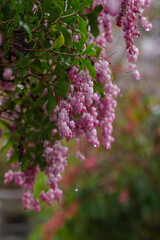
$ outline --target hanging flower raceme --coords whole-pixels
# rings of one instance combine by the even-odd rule
[[[139,52],[138,48],[134,45],[134,37],[136,37],[140,36],[140,34],[138,30],[138,21],[140,20],[142,25],[146,31],[150,31],[152,29],[152,25],[147,16],[146,17],[145,9],[149,8],[151,1],[152,0],[112,0],[114,1],[106,0],[94,0],[93,4],[91,8],[92,9],[99,4],[103,5],[102,6],[102,10],[100,14],[99,13],[98,21],[101,34],[100,33],[101,39],[101,40],[97,39],[101,46],[101,42],[105,43],[105,41],[110,42],[111,42],[113,38],[112,35],[112,28],[111,17],[117,16],[117,25],[123,29],[125,42],[126,44],[126,52],[128,63],[129,68],[131,71],[134,77],[138,80],[140,79],[140,74],[135,63],[136,62],[138,58]],[[134,68],[133,66],[134,63]]]

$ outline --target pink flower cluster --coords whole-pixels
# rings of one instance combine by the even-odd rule
[[[103,10],[99,15],[98,19],[98,23],[101,34],[100,33],[101,38],[103,35],[105,39],[107,42],[112,42],[113,38],[112,33],[112,25],[111,21],[107,15]]]
[[[97,5],[101,4],[103,8],[103,10],[106,14],[110,14],[112,16],[117,16],[119,14],[120,10],[120,8],[121,0],[94,0],[94,1],[91,8],[92,9]]]
[[[60,141],[55,141],[52,147],[49,141],[44,142],[44,151],[43,155],[46,161],[45,173],[48,178],[48,191],[43,190],[40,194],[40,199],[50,205],[54,199],[58,201],[63,192],[58,188],[58,183],[62,177],[61,175],[64,171],[67,164],[67,159],[66,155],[69,148],[62,146],[61,141],[64,137],[68,141],[73,138],[79,139],[83,136],[86,136],[89,142],[95,147],[99,147],[100,145],[97,134],[97,127],[101,128],[102,132],[102,143],[108,151],[109,150],[114,139],[112,136],[112,126],[115,116],[115,108],[117,104],[115,100],[120,91],[118,87],[111,82],[111,71],[109,67],[109,63],[106,61],[100,60],[95,63],[95,68],[97,73],[95,80],[97,86],[102,85],[102,89],[99,91],[94,89],[94,83],[87,70],[78,72],[79,68],[76,66],[71,67],[68,74],[70,89],[66,96],[66,99],[58,98],[57,106],[49,116],[51,121],[54,121],[55,126],[52,130],[52,135],[58,134]],[[23,172],[9,170],[5,175],[5,179],[4,183],[7,184],[14,180],[15,184],[24,188],[25,192],[22,199],[25,210],[33,209],[38,212],[40,211],[39,200],[35,198],[33,193],[34,189],[35,179],[39,169],[38,166],[32,168],[28,168]],[[78,151],[76,157],[81,159],[82,162],[86,158],[82,152]],[[7,155],[9,160],[13,154],[13,149],[10,149]],[[43,107],[46,115],[49,114],[46,108],[46,102]],[[46,95],[48,89],[45,89],[42,95]],[[54,88],[52,86],[53,98],[55,97]],[[103,95],[99,93],[103,91]]]
[[[45,158],[47,165],[45,169],[45,173],[48,177],[48,183],[49,189],[47,192],[43,191],[40,194],[40,196],[41,200],[46,201],[50,206],[53,200],[59,200],[60,196],[62,195],[62,191],[58,188],[58,181],[61,180],[62,176],[61,175],[64,171],[68,163],[67,164],[67,159],[66,155],[68,150],[68,148],[62,146],[60,141],[56,141],[53,146],[50,146],[49,140],[44,143],[44,147],[45,149],[43,155]],[[39,169],[38,165],[35,167],[28,167],[24,172],[20,171],[14,171],[10,170],[4,174],[4,184],[6,185],[13,181],[14,179],[14,183],[18,186],[22,187],[26,190],[25,191],[23,195],[22,200],[24,207],[25,211],[31,209],[40,212],[40,210],[39,199],[36,199],[33,194],[36,177],[39,171]],[[12,147],[8,152],[7,154],[8,160],[10,159],[13,154],[14,153]],[[12,164],[12,168],[20,167],[19,166],[19,164]]]
[[[120,92],[120,90],[117,85],[112,83],[111,78],[111,71],[109,67],[109,65],[107,61],[100,61],[96,63],[95,64],[95,68],[97,71],[97,81],[103,83],[105,95],[104,97],[101,97],[101,101],[97,103],[97,114],[99,123],[98,126],[101,127],[102,131],[102,143],[105,147],[108,151],[109,150],[114,139],[111,135],[112,135],[112,129],[113,129],[112,125],[115,118],[115,108],[117,105],[117,103],[115,99],[118,95]]]
[[[136,37],[140,36],[140,32],[139,34],[137,23],[139,17],[140,20],[142,25],[145,29],[147,31],[151,30],[152,26],[152,25],[148,19],[145,14],[144,9],[149,7],[151,0],[98,0],[94,0],[93,5],[92,3],[91,10],[96,6],[96,5],[101,4],[103,8],[100,14],[99,15],[98,20],[100,32],[100,34],[97,39],[97,43],[101,45],[102,47],[106,45],[106,41],[111,42],[113,38],[112,35],[112,29],[111,16],[117,16],[117,24],[118,26],[123,28],[124,34],[124,38],[126,43],[126,47],[127,51],[126,52],[129,65],[128,66],[132,73],[134,77],[138,80],[140,79],[140,74],[135,63],[137,60],[139,54],[139,50],[138,49],[134,44],[134,37]],[[104,49],[103,52],[103,56],[104,54]]]
[[[69,78],[70,90],[67,94],[65,99],[59,98],[57,106],[49,116],[51,121],[54,121],[56,126],[52,131],[53,136],[58,133],[61,140],[64,138],[68,141],[73,138],[80,139],[80,137],[85,135],[90,143],[95,147],[99,147],[100,145],[97,135],[97,127],[102,128],[102,143],[108,151],[109,150],[114,139],[112,136],[112,126],[115,116],[115,108],[117,104],[115,99],[118,95],[120,91],[118,87],[111,82],[111,71],[108,62],[100,60],[94,64],[97,73],[95,80],[98,84],[99,81],[103,86],[104,95],[94,91],[94,83],[87,70],[78,72],[79,68],[75,66],[72,66],[68,74]],[[45,149],[43,155],[45,157],[47,165],[45,169],[45,173],[48,177],[48,183],[49,189],[47,192],[43,190],[40,195],[41,200],[46,201],[50,205],[54,199],[58,201],[63,192],[58,188],[58,183],[62,177],[61,175],[67,165],[67,160],[66,155],[69,148],[61,146],[61,141],[55,141],[52,147],[49,141],[43,143]],[[85,161],[85,156],[81,151],[77,151],[76,157],[81,159],[81,161]],[[53,97],[55,96],[54,89],[52,87]],[[44,106],[45,114],[49,114]],[[44,90],[43,95],[46,95],[46,90]]]
[[[82,162],[86,160],[84,155],[81,151],[77,151],[76,155],[77,159],[78,157]]]
[[[146,31],[150,31],[152,29],[152,25],[148,18],[144,16],[141,18],[141,23],[143,27],[144,27]]]
[[[114,120],[115,116],[115,108],[117,104],[115,100],[120,91],[116,85],[112,83],[111,78],[111,71],[108,62],[99,60],[101,61],[95,63],[95,68],[97,72],[95,81],[103,83],[103,89],[105,96],[101,96],[98,92],[94,92],[93,86],[94,84],[91,77],[89,75],[88,70],[78,72],[78,67],[74,66],[70,69],[69,74],[70,90],[67,94],[66,100],[61,99],[51,115],[50,116],[50,120],[55,122],[57,129],[58,134],[62,140],[65,137],[68,142],[72,137],[79,138],[85,135],[90,143],[95,147],[99,147],[100,144],[97,135],[97,127],[100,127],[102,130],[102,143],[108,151],[111,144],[114,140],[111,136],[112,132],[112,124]],[[77,155],[80,159],[84,159],[81,154],[78,153]],[[57,131],[53,128],[52,132],[54,135]]]
[[[11,68],[6,68],[3,73],[3,77],[9,80],[10,78],[11,80],[12,74],[13,73]]]
[[[3,40],[3,38],[1,32],[0,33],[0,46],[2,46]]]
[[[58,188],[58,181],[61,180],[62,176],[61,175],[64,171],[66,166],[68,164],[66,155],[67,155],[68,148],[63,146],[62,146],[60,141],[56,141],[53,146],[50,146],[49,142],[47,140],[44,144],[45,149],[43,155],[44,156],[46,160],[47,166],[45,169],[45,173],[48,177],[49,180],[47,185],[48,185],[50,189],[47,192],[43,191],[41,192],[40,197],[43,201],[46,201],[50,206],[53,200],[59,200],[60,196],[62,195],[62,191]]]
[[[98,17],[98,25],[100,30],[100,34],[97,39],[97,43],[102,46],[102,47],[106,45],[106,41],[108,42],[112,42],[113,38],[112,33],[112,26],[111,17],[114,17],[118,15],[120,11],[120,0],[94,0],[94,1],[91,7],[91,10],[95,8],[94,7],[100,4],[102,5],[102,10]],[[103,52],[102,50],[102,55],[106,55]]]
[[[140,36],[140,34],[138,30],[137,21],[137,16],[141,21],[141,23],[144,27],[146,31],[147,31],[151,30],[152,26],[152,24],[151,24],[146,16],[143,16],[144,10],[144,8],[148,8],[151,1],[145,0],[134,0],[136,1],[128,0],[121,0],[122,5],[121,6],[121,11],[117,19],[117,25],[123,28],[124,34],[124,38],[126,43],[127,55],[127,59],[129,63],[129,67],[134,77],[138,80],[140,79],[140,74],[135,63],[137,60],[139,52],[138,48],[134,46],[134,37]]]
[[[74,137],[80,137],[86,134],[87,138],[93,144],[91,145],[99,146],[99,142],[97,138],[97,132],[95,128],[98,124],[96,110],[94,106],[95,102],[99,101],[99,97],[97,93],[94,93],[93,84],[92,78],[89,75],[87,70],[78,73],[78,67],[74,66],[70,69],[69,74],[70,90],[67,94],[66,100],[61,99],[51,115],[50,116],[50,121],[55,121],[57,129],[58,134],[61,139],[65,137],[67,141]]]
[[[33,211],[34,209],[36,212],[40,212],[41,208],[40,207],[39,199],[36,199],[33,194],[32,192],[28,191],[26,191],[23,196],[22,199],[23,205],[25,210],[27,211],[31,209],[31,207]]]
[[[22,187],[26,190],[25,191],[23,195],[22,200],[24,207],[25,210],[28,210],[32,208],[34,210],[38,212],[40,212],[39,200],[34,197],[33,193],[36,176],[39,171],[39,169],[38,164],[36,167],[28,168],[23,172],[21,171],[14,171],[10,170],[4,174],[4,184],[6,185],[13,181],[14,179],[14,183],[18,186]],[[18,167],[14,165],[13,165],[12,167]]]
[[[3,78],[1,79],[0,80],[0,87],[2,90],[13,91],[15,90],[15,85],[14,87],[11,81],[14,80],[15,77],[13,76],[13,72],[11,68],[7,67],[8,68],[5,68],[2,74]],[[0,40],[1,42],[1,38]]]

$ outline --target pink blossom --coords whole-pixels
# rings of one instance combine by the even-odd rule
[[[9,171],[5,173],[4,178],[5,178],[4,183],[6,186],[8,184],[13,180],[14,174],[12,170],[9,170]]]
[[[57,129],[53,129],[52,131],[52,135],[55,135],[57,133]]]
[[[2,34],[0,32],[0,46],[2,46],[3,40]]]
[[[12,147],[8,150],[7,155],[7,159],[9,160],[12,156],[14,152],[13,148]]]
[[[141,23],[143,27],[144,27],[146,31],[150,31],[152,28],[152,26],[151,22],[149,22],[148,18],[144,16],[141,18]]]
[[[42,96],[45,96],[47,94],[48,90],[46,87],[43,91]]]
[[[77,151],[76,155],[77,159],[78,157],[82,162],[86,160],[84,159],[86,159],[84,155],[81,151]]]
[[[51,188],[46,193],[43,191],[41,192],[40,197],[43,201],[46,201],[49,205],[51,204],[53,200],[59,200],[60,196],[62,195],[62,191],[58,188],[58,183],[60,179],[61,181],[62,176],[61,175],[64,171],[64,170],[68,163],[67,162],[66,153],[67,155],[68,148],[62,146],[60,141],[56,141],[52,147],[48,145],[45,149],[44,152],[43,156],[45,157],[47,164],[47,166],[45,170],[45,174],[47,175],[49,180],[47,185]]]
[[[129,193],[128,189],[123,189],[120,194],[119,197],[119,202],[122,204],[124,204],[128,201],[129,197]]]
[[[3,73],[4,74],[2,74],[4,78],[9,79],[7,80],[11,79],[12,74],[13,72],[11,68],[6,68]]]

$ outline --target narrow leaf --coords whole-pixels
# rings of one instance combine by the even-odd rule
[[[55,41],[52,47],[55,48],[59,48],[64,44],[65,40],[63,35],[61,31],[60,35]]]
[[[91,25],[91,32],[95,38],[96,37],[99,35],[99,31],[97,19],[99,14],[102,10],[102,6],[101,5],[97,5],[94,9],[93,11],[88,14],[87,15],[89,22],[90,27]]]
[[[94,44],[89,44],[84,52],[84,54],[89,55],[91,56],[96,55],[96,50],[94,48]]]
[[[79,24],[79,30],[83,32],[86,32],[87,24],[87,23],[84,19],[79,16],[77,16],[77,20]]]
[[[90,61],[86,59],[81,58],[80,60],[83,65],[88,69],[89,73],[89,75],[93,78],[95,78],[96,75],[96,71],[94,67],[92,66]]]

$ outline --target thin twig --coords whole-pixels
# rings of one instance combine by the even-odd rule
[[[37,75],[28,71],[27,75],[30,76],[32,76],[40,80],[41,81],[45,81]]]
[[[75,11],[74,13],[73,13],[66,15],[61,16],[60,18],[63,18],[61,19],[68,17],[73,16],[77,14]]]
[[[44,50],[42,50],[36,49],[38,50],[32,49],[23,48],[22,45],[16,43],[6,42],[7,44],[17,46],[25,51],[32,52],[52,52],[58,54],[72,56],[78,56],[78,54],[71,53],[61,52],[50,49],[46,50],[48,49]]]
[[[0,22],[0,25],[7,24],[9,22],[11,22],[15,20],[13,19],[8,19],[10,20]]]
[[[47,53],[53,61],[55,64],[56,62],[52,56],[47,50],[41,43],[41,41],[40,43],[37,39],[38,42],[41,46]]]

